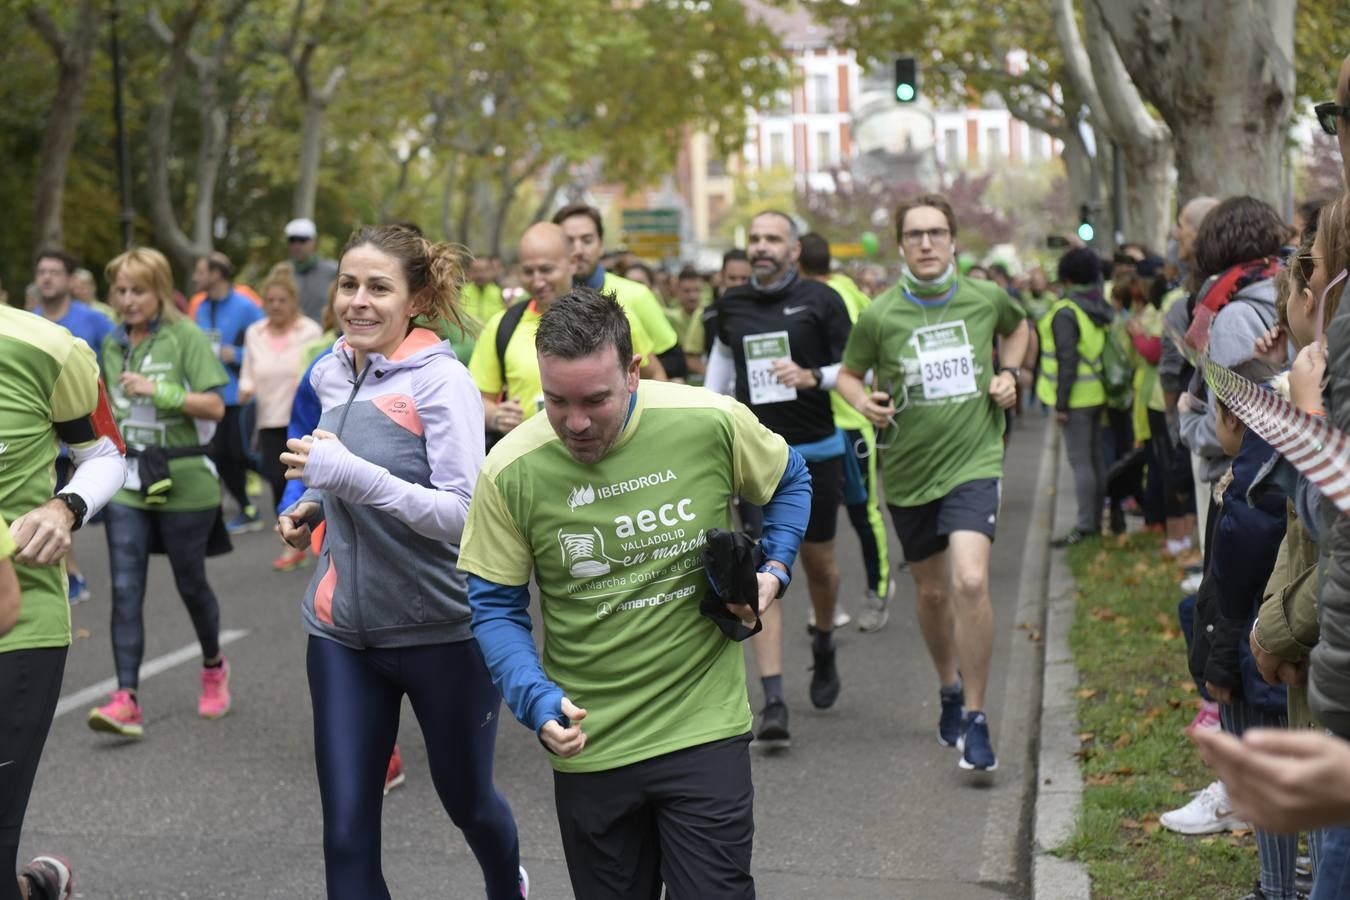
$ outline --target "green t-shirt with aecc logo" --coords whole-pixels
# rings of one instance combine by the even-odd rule
[[[228,378],[206,335],[193,323],[185,319],[161,323],[134,347],[130,345],[124,328],[118,328],[105,339],[102,357],[104,375],[114,415],[128,449],[154,446],[177,449],[208,444],[216,423],[195,420],[180,409],[158,408],[152,397],[128,395],[121,387],[120,376],[124,370],[145,375],[153,381],[181,385],[186,392],[206,393],[228,384]],[[171,459],[168,463],[173,484],[164,503],[147,504],[139,488],[135,458],[128,458],[129,483],[113,497],[113,502],[137,508],[176,512],[209,509],[220,504],[221,490],[217,470],[204,454]]]
[[[891,393],[898,412],[893,426],[878,430],[877,442],[885,445],[880,462],[887,504],[904,507],[917,506],[939,499],[961,484],[1002,475],[1004,414],[987,394],[994,372],[992,357],[994,337],[1010,335],[1024,319],[1023,311],[1008,294],[994,284],[959,277],[950,300],[925,306],[908,297],[899,283],[882,294],[859,317],[844,352],[843,365],[854,373],[875,372],[874,389]]]
[[[582,464],[571,457],[544,415],[529,419],[494,448],[480,474],[461,547],[459,569],[500,585],[525,585],[535,574],[544,628],[542,663],[547,676],[588,713],[583,725],[588,738],[584,751],[571,759],[551,758],[555,769],[565,772],[602,771],[749,731],[752,720],[746,690],[743,652],[698,610],[708,586],[701,558],[707,528],[730,528],[730,500],[737,494],[761,506],[773,497],[787,465],[788,449],[783,439],[762,426],[751,411],[734,400],[694,387],[642,380],[631,416],[614,447],[595,465]]]

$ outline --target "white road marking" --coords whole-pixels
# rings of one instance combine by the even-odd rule
[[[117,688],[116,677],[109,678],[62,697],[56,706],[55,717],[59,717],[76,709],[82,709],[107,695]],[[194,643],[143,663],[139,672],[142,681],[201,656],[200,644]],[[245,630],[234,629],[221,632],[218,643],[223,647],[246,636],[249,632]]]

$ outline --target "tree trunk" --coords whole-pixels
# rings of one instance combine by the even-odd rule
[[[293,200],[292,217],[314,219],[316,203],[318,177],[321,158],[322,126],[325,109],[323,104],[310,99],[304,105],[298,174]]]
[[[1240,4],[1224,0],[1088,0],[1094,3],[1135,86],[1162,114],[1175,139],[1179,198],[1184,202],[1196,196],[1250,194],[1279,207],[1282,201],[1281,168],[1283,147],[1294,94],[1293,31],[1295,0],[1249,0]]]
[[[1142,243],[1153,252],[1162,255],[1171,226],[1172,168],[1173,151],[1170,140],[1162,142],[1149,141],[1121,145],[1120,150],[1125,183],[1124,210],[1124,240]]]
[[[447,167],[442,189],[441,204],[441,232],[445,240],[452,243],[457,241],[453,232],[452,213],[452,201],[457,179],[459,153],[452,150]]]
[[[64,249],[63,216],[63,199],[70,157],[74,147],[100,19],[94,14],[92,0],[81,0],[73,28],[68,35],[62,36],[46,12],[39,9],[28,12],[28,20],[56,56],[58,71],[57,87],[43,135],[36,189],[33,231],[33,249],[35,254],[46,248]]]
[[[1075,218],[1080,207],[1085,204],[1095,209],[1100,209],[1103,195],[1099,163],[1089,156],[1087,146],[1076,128],[1067,128],[1055,134],[1064,143],[1063,160],[1066,168],[1071,204]]]
[[[200,0],[173,20],[172,29],[160,35],[169,43],[169,59],[158,79],[160,100],[151,107],[147,129],[149,210],[157,244],[182,271],[191,271],[196,258],[211,252],[208,202],[207,227],[204,232],[195,230],[194,239],[185,234],[179,225],[173,203],[169,177],[172,114],[179,82],[185,76],[189,63],[189,40],[204,4]]]

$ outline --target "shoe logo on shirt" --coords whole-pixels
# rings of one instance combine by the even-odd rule
[[[612,612],[612,605],[607,601],[603,601],[597,606],[596,613],[597,620],[603,620],[609,617]]]
[[[586,485],[573,488],[569,496],[568,501],[569,508],[574,510],[581,506],[593,503],[595,499],[595,491],[593,485]]]
[[[790,316],[806,310],[810,307],[806,305],[796,306],[797,307],[790,306],[786,306],[782,309],[784,314]]]
[[[11,765],[16,761],[14,760],[10,760],[0,764],[0,767],[3,767]]]

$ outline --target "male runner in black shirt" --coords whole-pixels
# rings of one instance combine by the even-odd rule
[[[825,284],[799,277],[796,264],[800,251],[796,225],[786,214],[768,210],[752,219],[748,250],[753,273],[749,283],[729,290],[718,301],[714,344],[704,385],[725,394],[733,390],[737,399],[751,408],[765,426],[784,437],[806,460],[812,477],[813,495],[810,520],[800,553],[815,614],[814,664],[809,696],[814,706],[823,709],[832,706],[841,690],[832,636],[838,581],[833,542],[843,490],[843,456],[847,445],[834,423],[829,394],[835,379],[852,323],[840,295]],[[767,748],[787,746],[787,708],[783,701],[781,677],[781,613],[775,605],[763,619],[764,630],[753,639],[766,700],[756,738]]]

